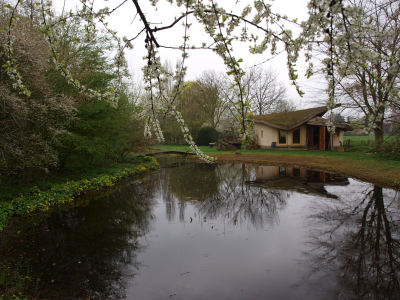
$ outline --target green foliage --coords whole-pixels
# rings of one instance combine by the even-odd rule
[[[58,147],[60,167],[64,168],[71,158],[77,161],[83,161],[90,165],[95,160],[105,160],[110,159],[114,161],[121,160],[124,156],[133,151],[145,141],[142,136],[142,125],[140,121],[132,117],[139,109],[129,102],[126,95],[122,94],[118,102],[118,106],[114,108],[104,101],[99,101],[95,100],[82,105],[78,108],[77,117],[68,127],[70,134],[60,137],[61,144],[59,148]]]
[[[29,265],[25,273],[20,270],[20,266],[17,265],[12,271],[6,264],[0,262],[0,289],[1,291],[0,300],[6,300],[10,299],[17,300],[28,300],[26,293],[27,286],[34,280],[30,275]]]
[[[87,32],[79,19],[72,18],[68,20],[64,26],[60,26],[61,38],[56,50],[60,55],[60,60],[64,62],[68,67],[74,78],[78,80],[86,87],[97,91],[110,89],[116,86],[118,79],[116,73],[116,67],[114,62],[111,58],[115,47],[109,36],[105,32],[101,31],[96,32],[96,37],[89,39],[86,36]],[[66,78],[61,75],[59,71],[53,69],[48,73],[48,77],[53,84],[53,89],[59,93],[72,95],[79,104],[88,101],[87,97],[83,95],[73,86],[67,83]]]
[[[20,17],[12,33],[18,36],[14,44],[14,57],[21,62],[19,70],[28,89],[32,92],[29,98],[16,92],[14,86],[3,67],[0,71],[0,111],[0,140],[0,180],[7,178],[7,183],[12,185],[17,180],[23,186],[39,178],[47,178],[57,173],[57,167],[64,169],[77,164],[87,167],[95,162],[99,164],[108,161],[117,162],[123,160],[130,153],[146,145],[145,139],[142,138],[142,122],[135,117],[141,109],[134,104],[127,89],[122,88],[116,96],[118,105],[115,109],[104,101],[88,97],[78,92],[50,63],[50,55],[48,45],[41,34],[32,26],[35,21],[25,17]],[[71,72],[83,85],[96,91],[113,89],[121,78],[117,78],[115,61],[111,59],[114,46],[105,33],[99,31],[94,38],[87,39],[85,30],[79,19],[72,18],[59,28],[62,37],[55,50],[59,53],[59,59],[68,66]],[[5,33],[0,31],[0,44],[7,42]],[[0,47],[0,63],[4,64],[4,51],[4,47]],[[8,18],[0,18],[0,25],[4,26],[2,22]]]
[[[76,162],[84,163],[86,165],[107,160],[118,161],[130,152],[135,150],[144,143],[142,136],[142,121],[135,118],[140,108],[133,104],[127,89],[122,89],[117,96],[117,107],[111,107],[109,103],[88,97],[78,93],[76,89],[67,84],[67,80],[54,69],[49,75],[57,92],[74,97],[77,111],[75,117],[66,128],[68,132],[59,138],[60,143],[57,148],[58,154],[59,167],[64,168],[69,164]],[[75,77],[88,88],[95,90],[112,89],[117,83],[118,79],[116,73],[115,62],[109,59],[114,46],[108,37],[101,32],[97,34],[96,38],[88,40],[84,38],[86,33],[83,27],[78,21],[73,19],[66,26],[62,27],[63,33],[63,38],[58,50],[62,53],[62,60],[69,65]],[[75,43],[76,38],[82,42]]]
[[[209,143],[213,143],[217,141],[219,136],[218,137],[218,132],[212,127],[202,127],[199,131],[196,142],[199,145],[209,145]]]

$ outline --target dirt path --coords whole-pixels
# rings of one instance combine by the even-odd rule
[[[238,161],[269,165],[294,166],[303,167],[312,169],[344,174],[350,177],[377,184],[383,186],[400,190],[400,169],[391,166],[378,161],[360,161],[348,159],[342,159],[331,157],[295,156],[283,155],[243,154],[239,155],[233,154],[217,154],[219,155],[211,155],[218,158],[218,162],[223,162]]]

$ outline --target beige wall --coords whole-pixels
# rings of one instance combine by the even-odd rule
[[[340,146],[339,140],[341,143],[342,141],[342,146],[343,144],[343,132],[344,134],[343,130],[336,128],[335,133],[333,135],[333,145],[331,146],[336,147]]]
[[[257,135],[258,141],[258,145],[262,146],[263,147],[271,147],[272,142],[276,142],[278,147],[279,147],[278,142],[277,144],[278,134],[278,130],[269,126],[264,124],[256,123],[255,126],[255,130]],[[306,146],[306,125],[301,125],[301,144],[296,144],[293,146]],[[292,146],[292,131],[294,130],[288,130],[287,133],[287,138],[288,146]],[[261,130],[263,132],[263,136],[261,139]],[[296,129],[299,127],[295,128]]]
[[[277,142],[277,131],[276,129],[271,127],[264,124],[256,123],[255,126],[255,130],[258,140],[258,145],[266,147],[270,147],[272,143],[273,142]],[[263,132],[263,136],[261,139],[261,130]]]

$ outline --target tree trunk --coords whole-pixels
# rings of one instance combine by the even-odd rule
[[[374,129],[375,141],[375,150],[377,150],[382,146],[384,134],[383,127],[383,121],[378,121],[380,122],[376,122],[377,127]]]

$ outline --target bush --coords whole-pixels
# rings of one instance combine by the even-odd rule
[[[199,131],[196,142],[199,145],[209,145],[209,143],[213,143],[217,141],[218,139],[218,132],[212,127],[204,127],[199,130]]]

